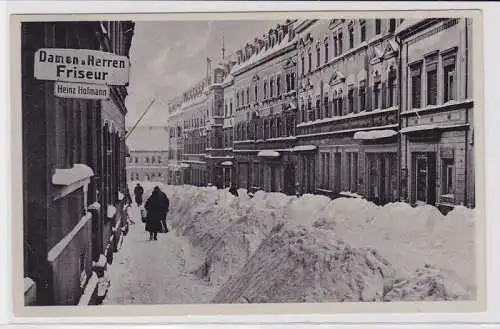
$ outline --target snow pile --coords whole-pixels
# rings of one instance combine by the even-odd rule
[[[193,257],[188,263],[188,270],[220,289],[214,302],[370,301],[375,300],[421,300],[472,299],[475,293],[475,266],[474,225],[475,211],[464,207],[457,207],[445,216],[432,206],[412,207],[404,203],[394,203],[378,206],[364,199],[350,198],[330,199],[324,196],[307,194],[300,197],[258,191],[252,199],[243,188],[238,191],[240,197],[235,197],[226,190],[218,190],[214,187],[166,186],[162,188],[170,198],[169,222],[177,234],[188,238]]]

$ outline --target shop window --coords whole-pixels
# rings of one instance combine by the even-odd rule
[[[365,20],[361,20],[360,23],[360,38],[361,42],[367,41],[366,40],[366,22]]]
[[[448,102],[448,101],[456,99],[456,71],[455,56],[449,56],[443,58],[443,90],[444,102]]]
[[[437,105],[437,94],[438,90],[437,81],[437,61],[431,60],[426,63],[426,95],[427,105]]]
[[[442,168],[443,172],[442,175],[443,180],[442,185],[442,194],[453,194],[454,192],[454,159],[450,158],[447,158],[442,160]]]
[[[421,65],[419,64],[415,65],[410,69],[411,73],[411,103],[412,101],[411,107],[415,109],[416,108],[420,108],[421,106]]]

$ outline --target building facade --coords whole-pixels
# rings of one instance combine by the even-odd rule
[[[406,22],[397,30],[402,46],[402,95],[401,110],[402,196],[406,200],[413,204],[424,203],[432,204],[442,208],[449,208],[459,203],[471,207],[475,206],[473,111],[472,37],[472,24],[470,19],[462,18],[451,19],[428,19]]]
[[[167,124],[169,132],[168,163],[168,174],[167,183],[173,185],[181,185],[188,181],[187,177],[189,165],[182,163],[184,147],[183,148],[184,123],[181,106],[183,101],[183,97],[178,97],[168,102],[168,122]]]
[[[296,144],[295,128],[296,122],[295,112],[297,105],[296,95],[297,85],[296,60],[297,50],[297,40],[294,25],[298,21],[288,20],[286,22],[271,29],[261,37],[255,38],[252,43],[247,43],[243,49],[236,52],[237,56],[236,64],[231,68],[229,76],[232,82],[227,93],[230,108],[234,103],[233,121],[233,151],[235,159],[235,173],[236,185],[240,188],[246,188],[253,192],[257,190],[278,191],[290,194],[295,193],[294,177],[295,167],[291,151]]]
[[[129,148],[130,156],[127,165],[127,173],[129,181],[152,181],[164,183],[168,183],[168,164],[169,132],[167,128],[159,126],[138,126],[131,134],[128,138],[127,143]]]
[[[298,50],[299,104],[297,132],[298,144],[308,150],[298,155],[298,172],[297,179],[302,193],[323,193],[331,196],[348,195],[361,195],[377,203],[384,203],[398,200],[399,183],[398,178],[399,159],[398,154],[398,83],[399,47],[395,39],[394,33],[401,20],[397,19],[362,19],[352,20],[335,19],[316,21],[299,41]]]
[[[22,23],[22,107],[23,151],[23,193],[24,262],[25,288],[25,304],[30,305],[64,305],[87,304],[104,297],[98,292],[97,285],[105,283],[104,274],[106,265],[110,263],[122,237],[123,197],[126,187],[125,165],[126,149],[124,141],[127,89],[122,86],[111,86],[111,96],[109,100],[90,100],[57,98],[54,94],[54,82],[34,79],[34,53],[41,48],[93,49],[128,56],[134,29],[133,22],[52,22]]]

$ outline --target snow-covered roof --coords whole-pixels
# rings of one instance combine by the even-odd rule
[[[259,157],[279,157],[280,155],[280,153],[273,150],[261,150],[263,151],[258,151],[260,152],[256,155]]]
[[[235,73],[251,65],[256,63],[260,60],[264,59],[269,56],[270,56],[279,51],[282,50],[291,45],[296,41],[294,37],[291,41],[287,32],[284,36],[281,42],[273,47],[268,48],[267,50],[263,50],[253,55],[247,60],[241,63],[234,66],[231,71],[231,74]]]
[[[138,126],[131,134],[127,139],[126,142],[131,152],[136,151],[164,151],[168,150],[169,146],[169,135],[168,128],[164,127],[156,127]]]
[[[353,139],[358,140],[372,140],[391,137],[398,134],[398,133],[394,130],[386,129],[388,130],[382,130],[362,131],[356,132],[353,137]]]

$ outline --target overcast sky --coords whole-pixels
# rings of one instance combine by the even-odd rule
[[[262,36],[270,27],[275,26],[282,21],[181,21],[171,22],[136,22],[135,30],[130,52],[131,64],[129,94],[126,101],[128,110],[127,119],[127,126],[133,125],[146,108],[153,98],[159,97],[163,102],[157,101],[141,122],[141,125],[166,125],[167,102],[202,79],[206,73],[206,57],[213,57],[213,67],[220,61],[222,54],[221,47],[223,35],[227,55],[243,47],[245,43],[253,40],[257,36]]]

